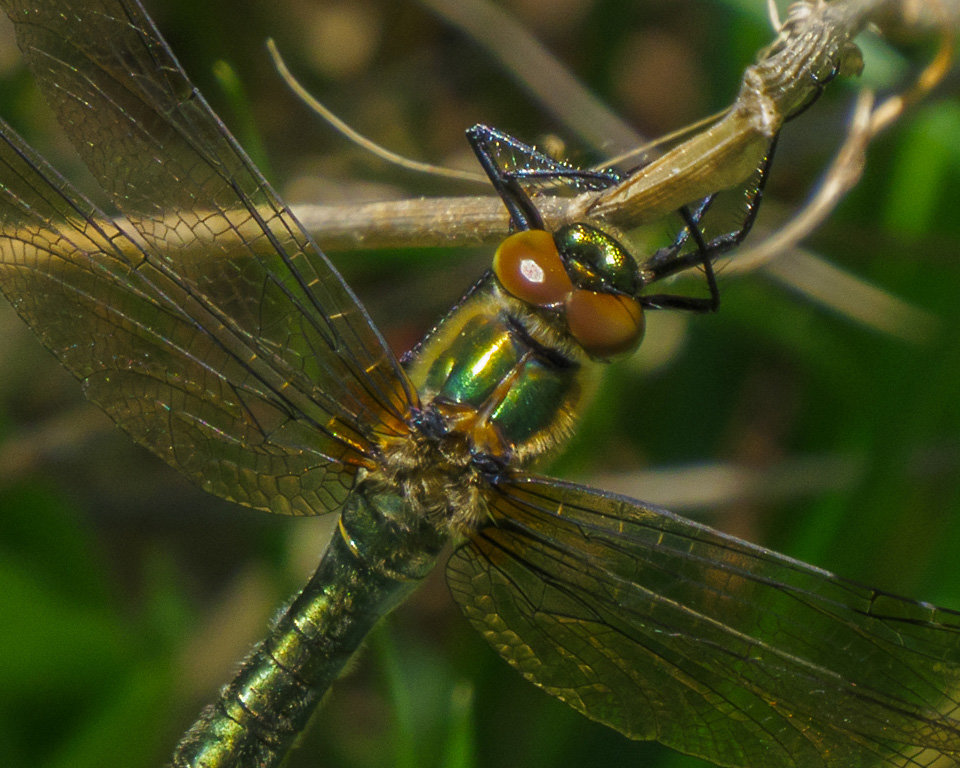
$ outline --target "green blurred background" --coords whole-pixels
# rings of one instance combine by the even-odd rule
[[[924,340],[906,340],[865,325],[768,272],[721,273],[722,309],[718,316],[687,318],[661,312],[650,318],[649,341],[637,359],[611,368],[576,440],[552,471],[639,496],[871,585],[960,609],[960,244],[960,109],[957,75],[871,148],[864,181],[805,245],[825,260],[930,315]],[[130,442],[79,396],[79,389],[4,305],[0,330],[0,766],[70,768],[161,766],[172,745],[318,560],[331,521],[276,519],[207,497]],[[272,68],[263,41],[274,36],[292,68],[321,100],[359,130],[400,153],[445,164],[468,161],[463,129],[482,120],[529,141],[564,133],[563,118],[538,106],[485,50],[412,0],[169,1],[148,8],[189,73],[288,201],[317,202],[476,192],[472,188],[398,171],[344,141],[294,100]],[[380,628],[319,712],[289,766],[648,766],[704,765],[653,744],[635,743],[588,721],[518,678],[460,618],[439,574]],[[770,36],[761,0],[665,3],[616,0],[511,0],[501,5],[629,123],[651,137],[730,104],[743,69]],[[487,252],[450,250],[332,254],[398,352],[408,347],[484,268]],[[801,205],[841,139],[857,82],[839,82],[785,132],[758,230],[773,230]],[[0,27],[0,111],[68,177],[83,180],[83,173],[21,67],[8,27]],[[901,87],[931,55],[929,40],[870,45],[865,78],[888,89]],[[233,67],[244,94],[231,98],[212,72],[219,59]],[[855,313],[875,311],[830,274],[827,278]],[[569,143],[570,157],[585,162],[602,157],[604,149]]]

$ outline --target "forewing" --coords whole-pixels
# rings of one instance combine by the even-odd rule
[[[124,216],[111,221],[77,193],[5,126],[0,144],[0,287],[41,339],[83,383],[88,396],[103,407],[135,439],[218,495],[275,512],[314,514],[338,505],[357,466],[374,464],[382,436],[402,432],[413,394],[402,371],[348,287],[275,195],[189,81],[139,4],[119,0],[99,2],[3,0],[3,7],[14,21],[21,49],[79,154]]]
[[[490,492],[490,521],[451,557],[446,574],[455,598],[475,628],[529,680],[583,713],[637,739],[652,739],[723,765],[821,767],[954,765],[960,754],[960,614],[871,590],[651,506],[590,488],[522,475]]]

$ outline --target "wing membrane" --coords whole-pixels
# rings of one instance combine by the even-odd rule
[[[852,768],[859,766],[930,766],[947,758],[960,759],[960,614],[877,592],[642,503],[581,486],[524,476],[491,492],[491,521],[452,556],[446,574],[455,598],[476,628],[525,677],[583,713],[637,739],[652,739],[723,765]]]
[[[3,8],[14,21],[21,49],[74,145],[123,217],[112,221],[82,197],[4,125],[0,145],[0,287],[39,336],[84,383],[86,393],[138,441],[218,495],[270,511],[314,514],[334,507],[343,497],[355,467],[375,461],[380,436],[400,432],[414,395],[396,361],[347,286],[271,190],[187,78],[143,10],[134,1],[66,2],[3,0]]]

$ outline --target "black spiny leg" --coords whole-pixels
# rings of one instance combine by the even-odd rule
[[[809,74],[815,87],[809,98],[792,112],[784,118],[784,123],[792,120],[805,112],[819,99],[827,85],[831,82],[839,75],[841,67],[839,62],[834,62],[831,70],[825,77],[821,78],[811,71]]]
[[[641,269],[641,275],[645,278],[644,285],[649,284],[668,274],[700,264],[704,271],[710,294],[710,298],[704,298],[670,294],[651,294],[638,297],[643,306],[650,309],[675,309],[697,313],[716,312],[719,306],[719,292],[712,260],[719,254],[711,249],[710,243],[705,242],[698,224],[714,200],[715,195],[710,195],[702,200],[692,212],[684,205],[678,210],[686,225],[678,234],[672,245],[657,252]],[[691,236],[695,242],[697,249],[681,257],[676,256]],[[659,264],[668,265],[670,269],[657,272],[654,267]]]
[[[466,135],[481,165],[510,213],[512,226],[515,230],[544,229],[544,222],[536,206],[522,184],[558,180],[568,180],[575,188],[596,190],[604,189],[619,183],[621,177],[615,170],[585,170],[565,165],[507,134],[488,126],[478,124],[467,130]],[[512,167],[505,167],[498,156],[505,150],[512,155]]]
[[[740,245],[749,233],[754,223],[762,201],[764,188],[778,138],[774,137],[766,156],[758,171],[759,176],[756,188],[747,203],[745,216],[739,228],[706,241],[698,224],[714,200],[715,194],[702,199],[692,211],[685,206],[678,209],[685,222],[685,226],[671,245],[655,253],[639,270],[645,286],[676,273],[698,265],[703,266],[710,293],[710,298],[703,298],[666,294],[653,294],[640,297],[645,307],[678,309],[700,313],[715,312],[720,304],[713,262],[724,253]],[[692,236],[697,248],[685,254],[679,254],[683,247]]]

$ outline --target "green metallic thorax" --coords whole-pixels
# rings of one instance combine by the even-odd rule
[[[406,366],[425,406],[440,412],[451,430],[469,433],[476,451],[515,461],[529,460],[554,447],[569,435],[575,412],[581,402],[585,388],[582,379],[589,362],[566,339],[562,331],[553,327],[548,319],[505,293],[492,276],[488,276],[426,337]]]

